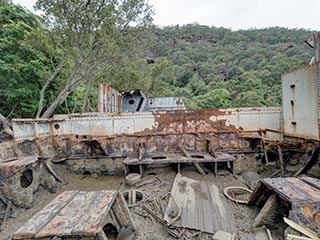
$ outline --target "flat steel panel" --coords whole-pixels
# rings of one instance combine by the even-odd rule
[[[318,74],[319,65],[315,64],[297,70],[282,76],[283,108],[283,131],[288,134],[304,137],[315,138],[319,138],[318,123]]]

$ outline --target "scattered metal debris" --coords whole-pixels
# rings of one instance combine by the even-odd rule
[[[140,174],[132,173],[130,174],[129,174],[125,177],[125,181],[127,185],[132,186],[133,186],[139,183],[140,181],[141,183],[141,176]]]
[[[257,228],[252,231],[255,237],[255,240],[273,240],[273,238],[270,230],[265,226],[262,226],[264,227]]]
[[[132,207],[138,206],[141,203],[145,201],[145,196],[143,192],[139,190],[132,189],[124,192],[123,191],[123,195],[126,201],[129,208]]]
[[[168,227],[165,221],[159,217],[159,216],[146,206],[142,206],[142,208],[152,216],[159,222],[163,225],[166,230],[172,236],[176,238],[180,238],[183,234],[184,233],[184,229],[179,230],[178,228],[173,227]]]
[[[213,238],[211,239],[216,240],[234,240],[235,238],[235,234],[231,234],[227,232],[221,231],[217,231],[213,236]]]
[[[11,210],[12,204],[12,202],[10,201],[8,201],[5,213],[0,229],[2,229],[9,217],[9,214]]]
[[[247,204],[248,202],[249,195],[253,192],[252,191],[246,188],[237,186],[232,186],[224,188],[223,192],[224,194],[228,199],[233,201],[237,203],[243,204]],[[247,197],[242,197],[245,196]]]
[[[302,178],[265,178],[258,184],[249,198],[248,205],[252,205],[255,204],[259,206],[265,205],[255,220],[260,223],[257,219],[261,219],[271,211],[275,211],[274,207],[278,206],[280,202],[289,209],[289,218],[294,221],[302,225],[307,226],[318,233],[320,233],[320,190],[320,180],[308,177],[304,177]]]
[[[289,219],[285,217],[284,218],[284,222],[286,223],[292,228],[303,234],[308,237],[309,237],[314,240],[320,240],[320,236],[316,233],[309,229],[305,227],[301,226],[293,221],[292,221]]]

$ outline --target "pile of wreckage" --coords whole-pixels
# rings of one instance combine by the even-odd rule
[[[205,181],[199,181],[183,176],[179,172],[175,177],[171,191],[159,197],[145,193],[137,189],[143,185],[152,184],[156,179],[142,181],[141,176],[133,173],[126,176],[126,184],[131,188],[123,192],[106,190],[102,191],[66,191],[62,193],[36,214],[13,234],[12,239],[73,239],[77,236],[82,239],[98,239],[102,240],[113,239],[134,239],[136,228],[134,215],[138,215],[160,223],[168,234],[175,239],[202,239],[231,240],[240,239],[234,221],[231,202],[238,204],[255,205],[262,207],[253,224],[251,231],[253,239],[260,240],[274,240],[272,230],[283,221],[289,226],[285,228],[285,239],[292,240],[300,239],[307,240],[319,240],[320,179],[308,177],[294,178],[266,178],[259,181],[252,192],[249,188],[239,187],[226,187],[223,191],[224,197],[217,186],[211,182]]]
[[[274,240],[272,229],[284,225],[283,238],[289,240],[320,240],[320,161],[320,33],[315,33],[307,42],[315,51],[315,58],[311,64],[282,76],[283,107],[258,107],[214,109],[186,111],[181,97],[159,98],[148,98],[140,91],[118,91],[105,84],[99,84],[98,113],[56,115],[49,119],[12,119],[13,137],[0,141],[0,216],[3,228],[16,208],[31,208],[35,202],[34,195],[40,186],[51,192],[58,191],[58,182],[64,182],[53,165],[60,163],[74,173],[104,175],[124,175],[128,190],[123,192],[118,190],[86,191],[64,191],[22,226],[12,235],[12,239],[133,239],[137,229],[132,212],[152,219],[162,226],[172,239],[201,239],[234,240],[239,238],[230,204],[257,206],[260,210],[253,222],[252,230],[255,240]],[[174,165],[178,171],[170,191],[161,196],[147,195],[136,188],[158,180],[142,181],[146,168]],[[192,166],[203,177],[211,170],[218,179],[225,170],[237,180],[244,181],[247,186],[230,186],[220,189],[212,181],[196,180],[182,175],[181,167]],[[136,206],[142,211],[137,213]]]

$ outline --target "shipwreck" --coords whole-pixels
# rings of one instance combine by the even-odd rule
[[[13,138],[8,137],[0,142],[0,218],[2,222],[0,237],[10,222],[10,216],[18,209],[31,209],[37,202],[37,192],[40,187],[59,195],[27,222],[6,233],[13,239],[134,239],[134,233],[140,229],[135,224],[135,216],[139,216],[160,226],[168,236],[162,239],[272,239],[272,228],[276,225],[285,224],[286,230],[277,235],[284,239],[320,239],[320,169],[319,165],[320,121],[320,33],[316,33],[306,42],[314,49],[315,57],[309,65],[282,75],[282,107],[253,107],[197,110],[186,110],[181,97],[148,98],[140,90],[118,91],[103,82],[99,84],[97,112],[80,114],[56,115],[49,119],[12,119]],[[89,192],[74,190],[61,193],[61,188],[64,178],[59,169],[84,176],[118,176],[126,182],[127,191],[123,193],[121,185],[118,189]],[[150,184],[162,183],[161,175],[144,181],[146,177],[157,174],[147,169],[169,166],[176,176],[169,187],[169,193],[156,197],[156,184],[150,192],[132,190]],[[252,229],[243,229],[235,223],[234,215],[237,208],[232,210],[229,205],[244,203],[247,208],[257,208],[258,212],[252,220]],[[225,178],[225,174],[239,182],[241,178],[247,180],[242,187],[248,196],[240,200],[239,188],[224,190],[226,198],[214,182],[219,178]],[[182,175],[185,168],[201,176],[197,180]],[[259,176],[256,181],[252,181],[252,172]],[[130,232],[125,236],[119,237],[124,230]],[[135,239],[149,239],[144,237],[138,234]],[[133,209],[140,205],[140,213]],[[229,182],[222,180],[227,187]],[[243,235],[238,232],[250,232]]]

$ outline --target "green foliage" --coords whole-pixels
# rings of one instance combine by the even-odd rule
[[[47,65],[49,60],[44,52],[32,46],[30,38],[38,27],[38,18],[33,14],[18,6],[11,4],[1,4],[0,7],[0,93],[1,99],[0,106],[0,110],[4,115],[8,115],[15,106],[14,116],[18,116],[29,117],[34,115],[36,111],[39,93],[41,86],[41,77],[48,69]]]
[[[132,88],[135,83],[135,88],[140,88],[147,91],[151,86],[149,74],[149,70],[144,71],[143,66],[139,63],[143,54],[143,49],[138,45],[142,45],[140,40],[145,38],[146,33],[145,29],[151,25],[151,20],[152,10],[145,0],[115,0],[107,1],[103,0],[89,1],[40,0],[36,1],[36,8],[44,12],[46,16],[43,23],[46,28],[43,34],[49,44],[57,53],[61,53],[61,58],[56,69],[66,72],[66,77],[64,82],[60,82],[58,92],[50,104],[45,106],[41,103],[37,115],[45,117],[50,117],[61,104],[67,100],[70,93],[77,91],[79,94],[83,93],[83,83],[86,82],[83,100],[83,105],[86,106],[87,104],[91,86],[96,86],[95,82],[110,78],[109,83],[113,84],[117,87]],[[48,86],[56,82],[56,71],[55,71],[42,88],[42,92],[46,92]],[[43,95],[40,95],[40,104],[43,100]],[[82,108],[83,112],[87,109]],[[139,53],[137,49],[141,50]]]
[[[228,107],[232,107],[231,95],[227,89],[221,88],[216,88],[218,89],[213,89],[211,90],[207,93],[203,95],[199,96],[195,98],[195,103],[201,108],[217,108]]]
[[[237,106],[249,107],[250,106],[261,106],[265,105],[265,101],[263,95],[262,95],[255,91],[245,91],[247,92],[243,92],[239,93],[236,99]]]
[[[166,72],[173,71],[173,75],[167,76],[157,71],[152,75],[152,79],[157,79],[157,86],[163,86],[164,82],[170,82],[169,89],[176,95],[183,96],[187,107],[192,109],[218,107],[253,106],[277,106],[281,104],[281,74],[294,69],[308,64],[312,56],[312,51],[304,44],[304,40],[310,37],[313,32],[306,30],[275,27],[263,29],[256,29],[233,31],[229,29],[204,26],[193,24],[188,25],[159,28],[155,30],[155,40],[151,50],[156,62],[152,68],[156,68],[161,65],[161,71]],[[165,59],[170,65],[164,65],[157,59]],[[157,92],[154,87],[152,93]]]

